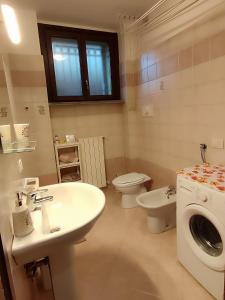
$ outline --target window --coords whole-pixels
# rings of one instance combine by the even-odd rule
[[[120,100],[120,95],[119,72],[118,39],[116,33],[112,33],[88,30],[70,28],[66,27],[42,24],[38,24],[41,49],[44,58],[46,74],[49,102],[62,102],[81,101],[104,100]]]

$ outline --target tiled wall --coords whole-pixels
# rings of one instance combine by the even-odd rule
[[[147,33],[139,37],[138,43],[139,47],[137,61],[139,67],[135,73],[126,75],[127,89],[135,89],[136,109],[125,112],[126,123],[127,145],[126,150],[127,164],[130,170],[138,170],[146,172],[153,178],[155,186],[174,183],[177,169],[200,162],[199,144],[204,143],[208,144],[207,161],[225,163],[225,150],[212,148],[212,138],[225,138],[225,120],[224,116],[225,106],[225,28],[223,15],[208,20],[204,23],[196,25],[153,48],[144,43]],[[142,108],[149,104],[153,105],[154,115],[150,117],[142,117]],[[136,85],[134,85],[134,78],[136,78]]]
[[[63,137],[67,134],[73,134],[78,137],[105,136],[104,145],[106,164],[107,180],[110,180],[116,176],[125,172],[124,147],[124,141],[123,112],[122,104],[96,104],[60,106],[51,106],[50,111],[53,135],[58,135],[59,137]]]
[[[11,282],[12,286],[12,292],[16,299],[31,299],[31,291],[30,286],[25,277],[23,267],[17,267],[14,262],[11,255],[11,251],[12,233],[10,219],[11,221],[11,212],[15,198],[15,194],[16,190],[15,183],[21,176],[16,168],[19,155],[15,154],[14,155],[8,154],[0,154],[0,191],[1,189],[0,198],[0,231],[2,239],[5,252],[10,254],[7,257],[7,263]],[[8,92],[6,84],[5,75],[3,68],[2,57],[0,57],[0,71],[2,75],[0,81],[0,106],[6,108],[6,113],[0,113],[0,125],[11,124],[12,122],[12,115],[10,109],[10,105]],[[16,290],[16,296],[14,295]]]
[[[22,55],[10,54],[8,59],[12,81],[13,91],[13,101],[15,114],[14,118],[16,123],[30,123],[30,128],[31,140],[36,140],[36,148],[35,152],[23,154],[22,158],[24,162],[25,169],[25,173],[29,174],[29,176],[38,176],[40,180],[40,185],[55,183],[57,182],[57,178],[56,171],[52,136],[48,103],[45,78],[45,74],[42,55]]]
[[[16,12],[21,25],[22,41],[20,45],[16,46],[11,43],[5,33],[4,23],[0,23],[0,38],[1,42],[0,51],[0,125],[17,123],[29,123],[31,126],[31,138],[38,141],[36,151],[28,153],[12,154],[0,154],[0,217],[0,230],[7,261],[10,278],[12,285],[12,290],[15,299],[22,300],[38,299],[42,298],[35,294],[31,281],[27,279],[23,266],[17,266],[14,261],[11,254],[11,245],[13,237],[11,223],[11,211],[14,206],[16,195],[18,179],[25,177],[39,176],[42,184],[48,184],[56,181],[56,174],[50,124],[50,120],[44,76],[44,68],[39,46],[37,30],[37,22],[35,12],[18,9]],[[19,174],[17,163],[19,158],[22,159],[24,168],[23,172]],[[2,52],[4,55],[4,71],[2,61]],[[5,112],[5,107],[7,110],[7,115]]]

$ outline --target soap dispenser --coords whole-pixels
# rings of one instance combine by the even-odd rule
[[[30,212],[26,204],[23,204],[23,193],[21,192],[17,192],[17,197],[16,201],[15,208],[12,213],[13,224],[14,234],[17,237],[22,237],[27,235],[33,231],[34,229],[31,217]]]

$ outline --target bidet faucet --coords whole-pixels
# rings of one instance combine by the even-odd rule
[[[168,199],[170,199],[168,198],[172,195],[175,195],[176,193],[176,187],[172,185],[169,185],[167,190],[165,194],[166,194]]]

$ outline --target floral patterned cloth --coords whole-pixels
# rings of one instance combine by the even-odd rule
[[[225,165],[212,165],[207,163],[200,165],[196,165],[193,167],[182,169],[178,171],[177,170],[177,174],[181,175],[188,179],[199,182],[199,183],[204,184],[216,190],[225,192]]]

